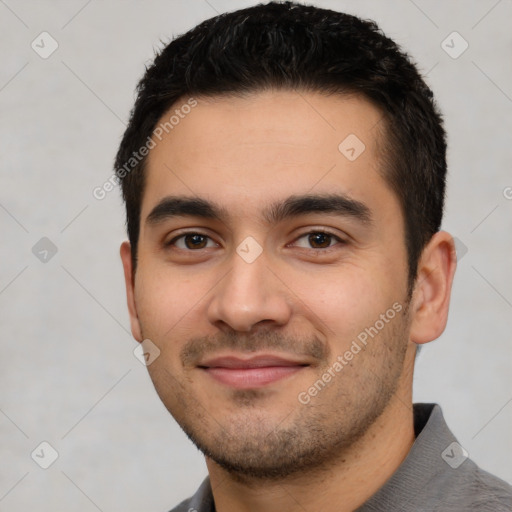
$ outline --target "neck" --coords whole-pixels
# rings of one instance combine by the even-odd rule
[[[305,473],[276,481],[247,479],[232,475],[210,459],[206,459],[214,499],[217,512],[278,512],[285,510],[292,512],[302,512],[306,510],[321,510],[325,512],[347,512],[355,510],[371,497],[393,474],[406,457],[414,441],[414,430],[412,404],[412,390],[409,381],[406,386],[400,386],[385,410],[363,436],[340,455],[329,471]]]

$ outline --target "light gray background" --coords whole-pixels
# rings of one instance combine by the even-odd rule
[[[158,400],[145,369],[132,354],[136,345],[130,334],[118,248],[124,237],[124,212],[117,189],[98,202],[91,191],[111,176],[113,159],[133,102],[135,86],[160,43],[217,13],[258,3],[240,0],[110,1],[28,1],[0,0],[0,216],[1,230],[0,299],[2,350],[0,374],[0,511],[52,510],[100,511],[164,511],[194,492],[206,473],[202,456],[189,442]],[[415,380],[415,400],[441,403],[448,423],[468,452],[481,466],[512,483],[512,388],[511,384],[512,274],[512,204],[511,145],[512,103],[511,34],[512,4],[509,0],[451,1],[323,1],[312,3],[375,19],[388,35],[407,48],[426,75],[445,116],[449,140],[449,183],[444,226],[468,249],[459,260],[447,329],[440,339],[424,347],[418,362]],[[49,32],[60,47],[47,59],[42,59],[30,46],[43,30]],[[48,441],[60,455],[45,471],[30,456],[42,441]],[[455,30],[470,44],[467,50],[455,60],[440,45]],[[45,263],[36,258],[31,249],[44,236],[54,243],[59,251]],[[460,39],[448,44],[460,49]]]

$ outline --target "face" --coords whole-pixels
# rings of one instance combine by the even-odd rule
[[[123,259],[128,282],[132,329],[137,340],[149,339],[161,352],[148,368],[160,398],[186,433],[207,456],[228,470],[261,478],[275,478],[326,464],[361,437],[386,408],[401,382],[410,326],[406,305],[407,269],[403,216],[397,199],[380,174],[379,111],[363,98],[277,91],[256,93],[244,98],[204,98],[157,143],[149,154],[141,217],[137,272],[132,275],[127,251]]]

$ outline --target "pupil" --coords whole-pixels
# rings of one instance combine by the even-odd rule
[[[312,246],[316,247],[320,246],[322,248],[328,247],[330,242],[330,235],[322,233],[316,233],[311,235],[310,235],[309,239]]]
[[[186,244],[188,248],[200,248],[204,247],[205,237],[202,235],[196,234],[194,235],[187,235],[186,238]]]

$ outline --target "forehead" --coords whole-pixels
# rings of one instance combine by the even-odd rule
[[[142,220],[147,216],[152,207],[168,195],[184,195],[209,198],[242,215],[253,215],[270,203],[294,195],[309,193],[341,193],[365,202],[389,201],[391,193],[379,172],[381,165],[379,148],[382,113],[368,101],[359,96],[325,95],[319,93],[286,91],[266,91],[251,94],[245,97],[218,97],[196,98],[196,107],[180,110],[181,106],[187,104],[188,97],[178,101],[162,118],[158,126],[167,127],[158,138],[154,136],[155,147],[150,151],[146,168],[146,186],[142,208]],[[175,115],[173,124],[163,124],[174,114],[181,114],[179,118]]]

